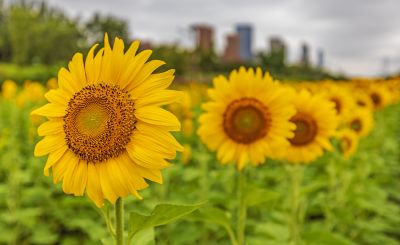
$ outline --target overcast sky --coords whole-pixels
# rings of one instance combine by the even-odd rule
[[[221,51],[225,44],[225,37],[228,33],[233,32],[236,24],[244,22],[252,24],[254,28],[254,51],[267,49],[267,39],[272,36],[280,36],[285,40],[289,48],[289,60],[293,62],[299,59],[301,42],[307,42],[311,47],[311,58],[315,63],[317,49],[323,49],[325,53],[325,66],[334,71],[341,71],[351,75],[360,76],[374,76],[400,70],[400,0],[226,0],[47,0],[51,5],[60,7],[73,16],[79,15],[83,18],[88,18],[96,11],[117,16],[128,21],[132,37],[149,40],[155,43],[172,43],[177,42],[185,46],[190,46],[194,41],[189,29],[190,24],[203,23],[214,25],[215,30],[217,50]]]

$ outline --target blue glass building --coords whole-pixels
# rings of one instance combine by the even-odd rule
[[[236,26],[236,30],[239,37],[240,54],[240,58],[243,60],[250,60],[252,57],[252,26],[248,24],[240,24]]]

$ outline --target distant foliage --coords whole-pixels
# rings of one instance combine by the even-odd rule
[[[78,50],[85,51],[93,42],[101,42],[104,32],[108,32],[112,36],[119,36],[127,41],[129,35],[127,22],[111,16],[103,16],[99,14],[95,14],[87,23],[81,23],[79,18],[74,19],[68,16],[61,10],[49,6],[44,2],[40,3],[28,1],[19,1],[10,4],[6,4],[0,1],[0,62],[11,62],[19,65],[38,64],[60,64],[71,58],[72,54]]]

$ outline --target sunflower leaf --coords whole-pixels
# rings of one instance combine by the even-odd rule
[[[151,213],[152,214],[146,215],[140,214],[135,212],[131,212],[129,218],[129,236],[131,237],[141,230],[148,228],[164,225],[173,221],[194,211],[201,207],[205,203],[199,203],[201,204],[189,205],[161,204],[157,205]]]

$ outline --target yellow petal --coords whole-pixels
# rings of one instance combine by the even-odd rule
[[[122,89],[127,89],[125,90],[130,91],[134,86],[133,81],[135,77],[142,68],[150,56],[151,56],[152,52],[151,50],[145,50],[141,52],[136,56],[134,58],[129,65],[122,74],[120,78],[120,82],[119,84]]]
[[[61,158],[61,159],[54,164],[52,168],[53,172],[53,182],[56,183],[57,183],[64,178],[65,173],[67,170],[71,162],[75,162],[79,160],[74,154],[74,153],[68,150],[67,150]]]
[[[87,189],[87,193],[90,199],[93,200],[97,207],[102,207],[104,203],[103,200],[103,192],[102,194],[100,179],[99,174],[96,167],[95,167],[93,163],[88,163],[88,172]]]
[[[111,181],[108,176],[106,162],[101,162],[103,163],[96,163],[95,166],[99,173],[101,186],[104,197],[109,200],[114,205],[118,197],[112,188],[110,183]]]
[[[132,98],[136,99],[140,97],[144,97],[156,90],[162,90],[168,88],[171,84],[174,78],[174,74],[175,70],[172,69],[165,72],[160,73],[152,74],[141,84],[134,88],[131,92]]]
[[[73,57],[71,62],[68,65],[69,70],[71,75],[75,78],[72,80],[76,83],[73,84],[75,85],[77,89],[81,89],[83,86],[87,84],[86,74],[83,59],[83,55],[80,53],[76,53]]]
[[[163,144],[167,147],[181,152],[184,150],[183,146],[167,131],[143,122],[137,122],[135,125],[140,134],[143,134],[153,138],[156,141]]]
[[[45,166],[44,169],[44,174],[45,176],[49,176],[49,171],[50,167],[51,167],[59,161],[68,149],[69,148],[65,145],[55,151],[50,153]]]
[[[126,181],[118,165],[119,163],[114,159],[109,159],[106,164],[107,168],[107,172],[110,180],[111,180],[110,185],[111,183],[112,188],[116,194],[120,197],[124,197],[128,195],[129,191],[127,187]]]
[[[98,47],[98,44],[96,44],[92,46],[92,47],[89,51],[86,58],[85,63],[85,69],[87,81],[88,83],[92,83],[97,82],[98,77],[101,70],[101,67],[96,64],[99,63],[95,61],[94,54],[95,49]],[[99,56],[97,54],[96,56],[97,60]],[[103,56],[100,56],[100,60],[102,57]]]
[[[45,98],[50,102],[55,103],[57,103],[66,107],[68,104],[70,97],[70,96],[68,93],[61,89],[53,89],[51,90],[45,94]]]
[[[40,125],[38,129],[38,135],[41,136],[56,134],[61,134],[65,131],[63,131],[63,127],[64,123],[62,119],[52,119]]]
[[[64,192],[67,194],[72,194],[75,192],[74,187],[75,186],[74,179],[74,174],[79,164],[79,159],[75,157],[76,158],[72,158],[71,161],[68,162],[68,165],[64,175],[62,187]]]
[[[51,103],[49,103],[31,112],[31,115],[37,115],[49,117],[63,117],[66,113],[66,107],[59,104]]]
[[[59,135],[49,135],[45,137],[40,141],[36,144],[34,152],[34,156],[38,157],[39,156],[43,156],[48,154],[64,146],[65,146],[65,142],[63,136]]]
[[[181,91],[169,90],[157,90],[159,91],[154,91],[154,92],[136,100],[135,104],[137,108],[145,106],[160,106],[173,103],[175,102],[179,102],[181,101],[183,97],[183,92]]]
[[[171,113],[170,112],[158,107],[152,106],[145,106],[147,107],[142,107],[135,110],[135,116],[140,120],[147,123],[159,126],[169,131],[179,131],[180,129],[180,123],[176,117]]]
[[[144,147],[142,147],[135,145],[131,142],[126,145],[126,149],[130,158],[137,164],[144,167],[154,169],[160,169],[168,167],[170,164],[167,162],[159,155],[152,151]]]
[[[165,62],[160,60],[152,60],[143,65],[142,70],[141,68],[135,77],[134,78],[130,80],[133,81],[127,88],[127,91],[130,91],[142,84],[154,71],[160,67],[165,64]]]

